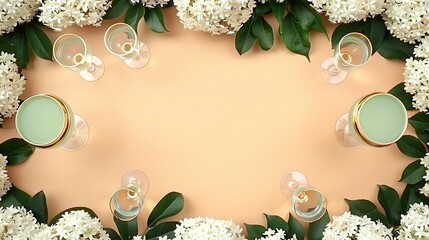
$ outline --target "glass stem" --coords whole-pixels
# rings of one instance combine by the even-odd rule
[[[97,69],[96,68],[95,64],[91,63],[87,69],[88,72],[93,72]]]
[[[335,65],[331,65],[328,69],[328,71],[331,76],[335,76],[339,74],[341,70]]]

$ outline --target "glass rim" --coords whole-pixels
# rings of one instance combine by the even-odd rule
[[[60,65],[67,68],[76,67],[82,63],[80,62],[73,65],[66,65],[61,62],[56,56],[55,52],[56,47],[59,43],[58,44],[59,40],[60,40],[67,37],[73,37],[78,39],[83,43],[84,49],[83,58],[84,60],[87,55],[88,57],[88,47],[86,42],[79,36],[75,34],[71,33],[67,33],[58,37],[53,44],[54,54],[53,52],[53,57],[56,62]]]
[[[369,50],[369,51],[372,56],[372,44],[368,37],[365,35],[359,32],[350,32],[343,36],[338,43],[337,47],[340,54],[339,54],[342,61],[347,62],[346,59],[343,58],[341,49],[340,47],[345,38],[351,36],[351,35],[355,35],[359,36],[363,38],[368,42]],[[364,65],[368,62],[370,58],[368,58],[365,62],[358,64],[346,63],[349,65],[347,66],[356,67],[360,67]]]
[[[107,44],[107,38],[110,33],[112,30],[112,29],[117,27],[120,26],[124,27],[128,29],[133,33],[134,39],[133,49],[137,46],[140,41],[137,33],[129,24],[123,23],[119,22],[121,23],[116,23],[112,25],[105,31],[104,38],[104,42],[105,46],[110,53],[117,56],[122,57],[130,53],[125,53],[119,54],[113,51],[112,50]]]

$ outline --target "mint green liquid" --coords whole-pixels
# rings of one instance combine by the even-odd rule
[[[362,133],[368,137],[371,140],[378,143],[385,144],[391,143],[399,139],[405,131],[407,123],[407,114],[405,109],[401,102],[396,98],[390,95],[386,95],[376,95],[367,100],[362,106],[359,117]]]
[[[37,145],[45,145],[51,143],[60,136],[65,127],[66,121],[63,109],[61,107],[58,102],[48,96],[42,95],[36,95],[23,102],[18,111],[16,121],[16,126],[19,133],[23,139],[32,144]]]

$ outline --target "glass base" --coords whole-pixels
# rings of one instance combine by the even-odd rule
[[[104,72],[104,65],[101,59],[95,56],[92,56],[91,59],[91,63],[89,67],[85,70],[79,72],[79,74],[84,80],[89,81],[95,81],[99,79],[103,76]]]
[[[139,69],[145,66],[149,62],[150,58],[150,51],[148,47],[145,43],[141,42],[140,43],[140,48],[139,50],[140,54],[139,56],[135,58],[129,59],[124,60],[124,62],[129,68],[134,69]]]
[[[90,133],[88,125],[84,119],[80,116],[76,114],[74,114],[75,122],[75,127],[71,137],[65,143],[61,145],[61,148],[66,149],[64,150],[74,151],[79,149],[83,147],[87,142],[89,138]]]
[[[322,78],[326,83],[331,84],[333,85],[342,83],[346,78],[347,78],[348,74],[347,72],[340,69],[335,65],[334,57],[330,57],[323,62],[321,66],[320,73]]]
[[[349,114],[345,113],[338,119],[335,125],[335,130],[334,128],[336,138],[343,146],[351,148],[357,148],[363,146],[362,142],[357,139],[352,132],[349,125],[349,121],[348,118]]]
[[[286,198],[291,198],[294,192],[300,187],[309,185],[309,182],[307,178],[302,172],[296,171],[292,171],[287,173],[283,176],[281,183],[281,190],[283,194]]]

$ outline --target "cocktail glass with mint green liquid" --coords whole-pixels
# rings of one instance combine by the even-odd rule
[[[74,113],[68,104],[58,97],[50,94],[40,94],[29,97],[21,104],[17,112],[15,121],[17,130],[21,137],[26,141],[36,147],[45,148],[59,146],[67,150],[77,150],[84,146],[89,137],[89,129],[85,120],[80,116]]]
[[[359,147],[363,145],[368,145],[378,147],[387,146],[394,143],[401,138],[407,128],[408,120],[406,109],[400,100],[394,96],[388,93],[372,93],[358,99],[351,108],[349,112],[341,116],[337,121],[335,127],[335,133],[339,142],[345,146],[350,147]]]

